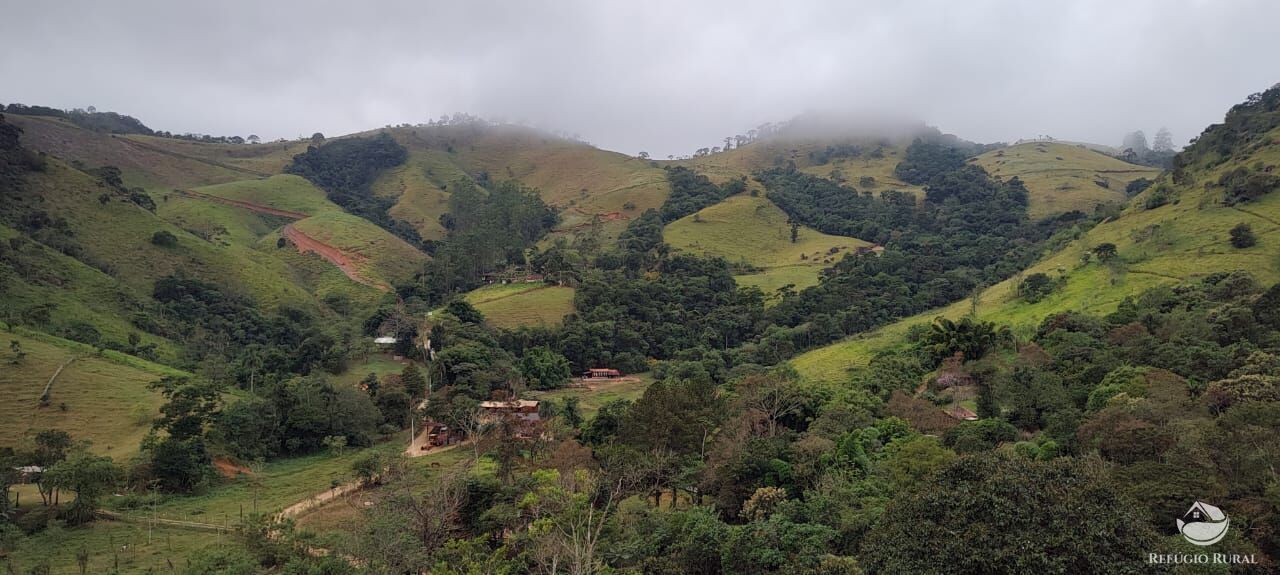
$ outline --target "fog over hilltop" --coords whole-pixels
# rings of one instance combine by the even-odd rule
[[[766,122],[779,122],[810,111],[897,117],[923,121],[972,141],[1010,141],[1039,135],[1117,145],[1124,132],[1168,127],[1180,145],[1220,118],[1224,109],[1280,79],[1271,28],[1280,16],[1280,4],[1265,1],[1013,2],[609,2],[258,2],[234,1],[198,4],[145,1],[103,3],[79,0],[48,3],[8,3],[0,46],[0,101],[113,110],[134,115],[160,130],[291,138],[317,131],[335,135],[460,112],[568,131],[605,148],[660,157],[691,152]]]

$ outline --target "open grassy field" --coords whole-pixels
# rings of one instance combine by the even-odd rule
[[[339,455],[326,452],[268,462],[253,477],[243,474],[208,489],[205,493],[191,496],[161,496],[155,512],[162,518],[203,523],[221,524],[225,521],[233,525],[238,523],[242,509],[246,517],[256,509],[260,513],[276,513],[313,495],[354,479],[351,465],[362,453],[362,449],[349,449]],[[408,442],[408,430],[396,435],[395,439],[367,448],[392,453],[403,450]],[[119,504],[108,500],[105,505],[130,517],[141,517],[150,513],[152,508],[122,509]]]
[[[1017,277],[992,286],[982,292],[976,316],[1025,331],[1048,315],[1065,310],[1107,314],[1126,296],[1136,295],[1152,287],[1204,277],[1211,273],[1239,270],[1249,271],[1264,286],[1280,281],[1280,194],[1272,193],[1255,202],[1236,207],[1222,206],[1219,190],[1206,188],[1205,182],[1216,182],[1221,174],[1240,165],[1235,161],[1199,171],[1190,183],[1174,187],[1165,175],[1158,181],[1176,191],[1179,201],[1152,210],[1142,208],[1143,200],[1154,188],[1137,197],[1121,216],[1098,225],[1079,238],[1033,265],[1024,274],[1039,272],[1067,278],[1064,286],[1042,301],[1031,305],[1015,296]],[[801,355],[790,362],[806,379],[834,383],[842,381],[848,368],[865,364],[876,351],[903,344],[902,339],[909,325],[930,321],[934,316],[960,317],[973,309],[970,301],[963,301]],[[1253,247],[1238,250],[1228,243],[1230,229],[1241,222],[1251,224],[1259,242]],[[1117,245],[1120,259],[1114,263],[1082,263],[1082,255],[1096,245],[1109,242]],[[1280,164],[1280,146],[1271,146],[1255,152],[1247,161]],[[1271,138],[1280,138],[1280,129],[1270,133]]]
[[[164,399],[147,386],[167,373],[181,373],[171,369],[113,352],[101,357],[89,346],[21,330],[0,333],[4,347],[0,354],[0,396],[6,399],[0,403],[0,446],[24,446],[40,431],[58,429],[68,432],[74,439],[93,442],[90,450],[122,461],[136,451]],[[41,407],[39,398],[50,378],[67,360],[75,357],[56,378],[50,392],[49,405]],[[27,356],[15,365],[9,347],[11,341],[17,341]]]
[[[573,311],[574,290],[568,287],[552,286],[542,283],[513,283],[488,285],[469,292],[464,298],[483,314],[486,322],[495,327],[504,328],[513,328],[521,326],[555,326],[562,322],[565,315]]]
[[[354,361],[349,364],[346,372],[332,377],[333,381],[338,385],[355,386],[370,373],[376,374],[380,377],[391,374],[399,375],[410,362],[406,360],[396,360],[391,354],[375,353],[360,361]]]
[[[1096,204],[1125,201],[1125,185],[1138,178],[1153,178],[1159,173],[1158,169],[1127,163],[1083,146],[1049,142],[1031,142],[991,151],[977,157],[976,162],[994,176],[1006,179],[1013,177],[1021,179],[1030,193],[1030,214],[1034,219],[1072,210],[1091,211]]]
[[[546,391],[533,391],[527,393],[530,397],[545,401],[560,401],[568,397],[575,397],[579,399],[579,407],[584,417],[588,419],[594,416],[603,405],[616,400],[637,400],[654,380],[650,373],[630,374],[628,380],[615,382],[594,382],[590,384],[594,389],[588,389],[580,387],[569,387]]]
[[[830,265],[852,249],[870,244],[859,239],[825,234],[803,226],[799,227],[796,243],[790,241],[790,228],[785,214],[766,198],[741,194],[669,224],[663,231],[664,239],[675,248],[724,258],[732,262],[741,262],[763,269],[762,273],[738,276],[742,285],[754,285],[769,293],[784,285],[794,284],[797,289],[817,284],[819,270]]]
[[[168,573],[183,569],[192,553],[205,548],[222,545],[238,545],[232,536],[160,526],[149,532],[146,524],[109,521],[97,521],[82,527],[68,528],[53,528],[24,539],[10,558],[15,573],[26,573],[35,566],[48,564],[50,575],[80,575],[81,571],[77,561],[77,554],[84,550],[89,558],[85,573],[118,573],[123,574]]]

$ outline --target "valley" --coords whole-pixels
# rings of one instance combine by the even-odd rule
[[[1272,434],[1277,432],[1280,275],[1280,86],[1248,98],[1159,168],[1101,146],[1051,141],[978,144],[927,126],[814,134],[805,118],[681,158],[632,157],[534,128],[461,116],[356,133],[259,143],[146,131],[107,113],[7,108],[0,123],[0,330],[0,462],[6,464],[3,555],[11,564],[64,574],[96,569],[136,573],[241,564],[229,573],[556,572],[547,561],[577,561],[577,572],[675,573],[697,564],[707,573],[899,573],[940,571],[944,560],[976,573],[994,564],[971,549],[1026,550],[1048,572],[1061,565],[1040,543],[948,531],[957,517],[1047,532],[1078,553],[1080,572],[1098,571],[1150,546],[1181,545],[1168,526],[1189,493],[1206,493],[1260,527],[1232,535],[1228,547],[1272,562],[1276,549]],[[1104,546],[1060,520],[1078,512],[1100,517]],[[87,119],[134,127],[113,131],[83,127]],[[990,518],[982,509],[1016,507],[1016,517]],[[575,543],[595,550],[570,558]]]

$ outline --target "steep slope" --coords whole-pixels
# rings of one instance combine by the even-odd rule
[[[1209,127],[1195,144],[1180,154],[1174,171],[1160,175],[1155,184],[1134,199],[1120,216],[1100,224],[1050,254],[1022,274],[1045,273],[1063,284],[1038,303],[1030,303],[1016,296],[1018,276],[985,289],[976,301],[964,301],[891,324],[877,331],[805,353],[791,362],[806,379],[832,383],[844,381],[847,368],[864,364],[877,351],[907,344],[903,338],[910,326],[925,323],[937,316],[956,318],[975,310],[979,318],[1013,326],[1016,333],[1033,329],[1046,315],[1069,310],[1099,313],[1113,311],[1121,300],[1150,288],[1235,270],[1245,270],[1265,285],[1280,281],[1280,192],[1280,178],[1273,175],[1280,165],[1280,88],[1275,88],[1232,110],[1226,123]],[[1248,223],[1257,239],[1256,245],[1239,249],[1230,242],[1230,229]],[[1107,262],[1084,258],[1098,245],[1115,244],[1118,256]]]
[[[544,202],[561,209],[562,222],[558,229],[563,234],[579,229],[597,217],[606,221],[605,234],[612,237],[625,228],[625,220],[662,204],[670,190],[662,171],[645,161],[520,126],[464,124],[393,128],[387,131],[410,152],[410,158],[402,169],[387,171],[374,186],[375,192],[399,199],[391,214],[413,224],[428,240],[443,236],[438,217],[446,211],[449,184],[461,178],[469,178],[481,183],[491,180],[515,179],[538,190]]]
[[[164,189],[227,182],[260,175],[237,170],[233,167],[215,164],[182,154],[168,153],[160,145],[135,146],[133,136],[120,136],[86,130],[60,119],[35,116],[7,115],[7,121],[23,129],[22,143],[25,148],[46,153],[87,169],[110,165],[120,168],[126,185],[152,189]],[[150,142],[166,139],[140,137]]]
[[[36,433],[50,429],[67,430],[74,439],[92,441],[92,451],[120,459],[137,451],[140,441],[150,429],[150,421],[163,401],[161,395],[147,387],[162,376],[181,372],[110,351],[104,357],[91,347],[38,333],[19,329],[5,334],[6,342],[16,341],[25,355],[21,360],[13,360],[7,343],[3,355],[6,369],[0,370],[0,395],[6,399],[0,403],[0,445],[19,446],[31,441]],[[41,396],[48,385],[48,401],[42,406]]]
[[[1004,178],[1019,177],[1031,194],[1030,214],[1033,219],[1073,210],[1089,212],[1098,204],[1123,202],[1126,198],[1125,187],[1129,182],[1141,178],[1152,179],[1160,172],[1156,169],[1127,163],[1081,145],[1071,145],[1053,142],[1029,142],[987,152],[977,157],[975,162],[994,176]]]

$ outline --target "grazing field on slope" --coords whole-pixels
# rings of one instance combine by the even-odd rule
[[[1248,271],[1265,286],[1280,281],[1280,193],[1273,193],[1237,208],[1222,205],[1216,191],[1204,191],[1204,181],[1216,182],[1219,176],[1239,164],[1231,161],[1208,171],[1181,189],[1180,201],[1151,210],[1142,208],[1145,192],[1118,218],[1098,225],[1078,239],[1032,266],[1023,274],[1040,273],[1066,278],[1065,285],[1034,305],[1016,297],[1016,277],[984,290],[976,310],[979,318],[1011,326],[1025,334],[1048,315],[1069,310],[1108,314],[1127,296],[1136,295],[1152,287],[1201,278],[1214,272]],[[876,351],[903,344],[902,339],[910,325],[927,322],[939,315],[956,318],[972,311],[972,302],[965,301],[902,320],[878,330],[805,353],[790,362],[807,379],[830,383],[843,381],[846,369],[866,363]],[[1240,223],[1250,223],[1259,241],[1252,247],[1240,250],[1229,245],[1229,229]],[[1120,257],[1113,263],[1082,263],[1083,254],[1101,243],[1115,243]],[[1280,147],[1273,146],[1253,154],[1248,161],[1280,165]],[[1271,137],[1280,137],[1279,129]]]
[[[247,180],[193,189],[198,193],[275,209],[311,215],[289,225],[308,237],[340,251],[358,271],[359,275],[375,283],[391,283],[406,279],[419,269],[427,256],[409,244],[363,218],[346,213],[326,198],[325,193],[301,177],[290,175],[280,175],[262,180]],[[268,216],[272,225],[288,223],[288,218]],[[248,212],[252,209],[228,206],[228,209]],[[249,226],[260,232],[261,226]],[[247,216],[233,216],[240,221]],[[205,207],[206,212],[214,211]]]
[[[237,180],[251,177],[242,172],[214,165],[195,159],[172,155],[133,145],[126,137],[86,130],[58,118],[15,115],[11,114],[5,118],[25,131],[21,140],[24,147],[46,153],[69,162],[73,159],[81,163],[86,169],[110,165],[121,168],[126,185],[153,189],[171,189],[175,187],[197,186]]]
[[[0,417],[0,445],[19,446],[33,439],[37,432],[60,428],[76,439],[92,441],[92,451],[115,458],[119,462],[137,451],[163,401],[161,395],[147,388],[165,373],[180,373],[130,357],[133,366],[94,355],[97,351],[88,346],[4,331],[0,375]],[[40,406],[40,397],[51,376],[64,364],[67,364],[51,386],[48,406]],[[10,341],[17,341],[26,357],[14,366],[8,345]]]
[[[1096,204],[1125,201],[1125,185],[1139,178],[1151,179],[1160,173],[1158,169],[1131,164],[1078,145],[1046,142],[1035,142],[1021,144],[987,152],[977,157],[976,162],[994,176],[1006,179],[1017,177],[1022,180],[1030,193],[1029,213],[1033,219],[1073,210],[1091,212]]]
[[[160,526],[149,529],[145,522],[129,523],[110,521],[97,521],[84,526],[72,528],[52,528],[23,539],[17,548],[9,557],[17,573],[39,572],[32,570],[36,565],[48,564],[50,575],[82,575],[76,555],[83,550],[88,556],[85,573],[118,573],[123,574],[170,573],[184,568],[192,554],[207,547],[240,545],[234,534],[219,534]]]
[[[486,178],[492,181],[515,180],[537,190],[544,201],[562,210],[561,234],[591,222],[593,217],[617,212],[621,217],[605,218],[604,235],[611,238],[625,228],[625,219],[639,215],[646,209],[659,207],[671,191],[664,172],[647,161],[548,134],[529,128],[511,125],[487,126],[460,125],[393,129],[389,132],[411,152],[410,163],[419,163],[429,180],[446,187],[461,175],[480,181]]]
[[[21,320],[53,333],[62,333],[75,323],[84,322],[93,325],[101,334],[103,341],[126,343],[130,334],[139,334],[142,344],[155,344],[160,359],[173,359],[178,351],[170,341],[151,334],[141,332],[127,320],[133,309],[133,302],[145,300],[147,294],[120,283],[109,275],[82,262],[37,242],[11,242],[21,234],[10,228],[0,225],[0,238],[9,248],[5,257],[10,265],[21,265],[21,273],[10,277],[4,287],[2,312],[9,320]]]
[[[342,211],[340,207],[328,200],[324,191],[317,188],[304,178],[294,175],[278,175],[263,179],[252,179],[196,188],[191,191],[233,200],[247,202],[272,208],[313,215],[333,211]]]
[[[282,173],[285,166],[291,162],[294,155],[305,152],[311,143],[310,139],[254,144],[228,144],[200,142],[169,138],[132,134],[122,137],[153,148],[157,148],[175,156],[207,162],[213,165],[223,165],[235,170],[244,170],[241,174],[254,174],[265,175]]]
[[[903,151],[901,147],[892,145],[880,146],[867,143],[859,144],[863,152],[858,158],[835,158],[820,164],[813,164],[809,154],[824,151],[833,141],[768,139],[726,152],[675,162],[690,167],[719,183],[729,179],[747,176],[751,188],[763,191],[750,175],[759,170],[795,162],[801,171],[826,178],[831,178],[835,170],[844,183],[855,188],[860,192],[867,191],[874,193],[888,189],[919,193],[924,188],[905,183],[894,176],[894,169],[900,161]],[[863,176],[875,179],[875,185],[867,186],[860,183]],[[878,148],[882,157],[876,158],[871,155]]]
[[[421,268],[428,257],[403,240],[362,218],[342,212],[326,212],[296,222],[290,225],[312,238],[337,249],[349,257],[364,277],[394,284],[406,280]]]
[[[441,216],[448,212],[449,184],[470,177],[450,163],[446,154],[429,150],[415,150],[409,153],[409,158],[403,165],[384,172],[372,185],[373,192],[380,197],[396,198],[397,202],[389,211],[391,216],[412,225],[424,239],[440,240],[447,233],[440,221]]]
[[[858,239],[825,234],[803,226],[798,228],[796,241],[792,243],[787,215],[765,198],[741,194],[669,224],[663,231],[664,239],[675,248],[724,258],[734,263],[741,262],[763,269],[762,273],[739,276],[740,284],[757,286],[769,293],[791,282],[797,289],[817,284],[819,270],[829,266],[851,250],[869,243]]]
[[[205,241],[140,207],[119,197],[102,202],[104,190],[95,179],[58,161],[49,161],[46,171],[28,178],[30,192],[43,198],[42,208],[53,218],[65,218],[74,234],[71,238],[83,252],[76,258],[99,269],[109,270],[112,277],[139,293],[149,294],[156,279],[179,271],[253,297],[265,305],[272,306],[285,302],[302,305],[310,298],[299,286],[280,281],[279,268],[224,246]],[[153,233],[166,231],[177,238],[176,246],[163,246],[153,243]],[[164,201],[161,195],[152,199],[159,205]]]
[[[466,295],[465,299],[479,310],[490,325],[501,328],[513,328],[523,326],[556,326],[562,322],[565,315],[573,311],[574,290],[568,287],[552,286],[542,283],[515,283],[502,285],[496,284],[476,289]]]

